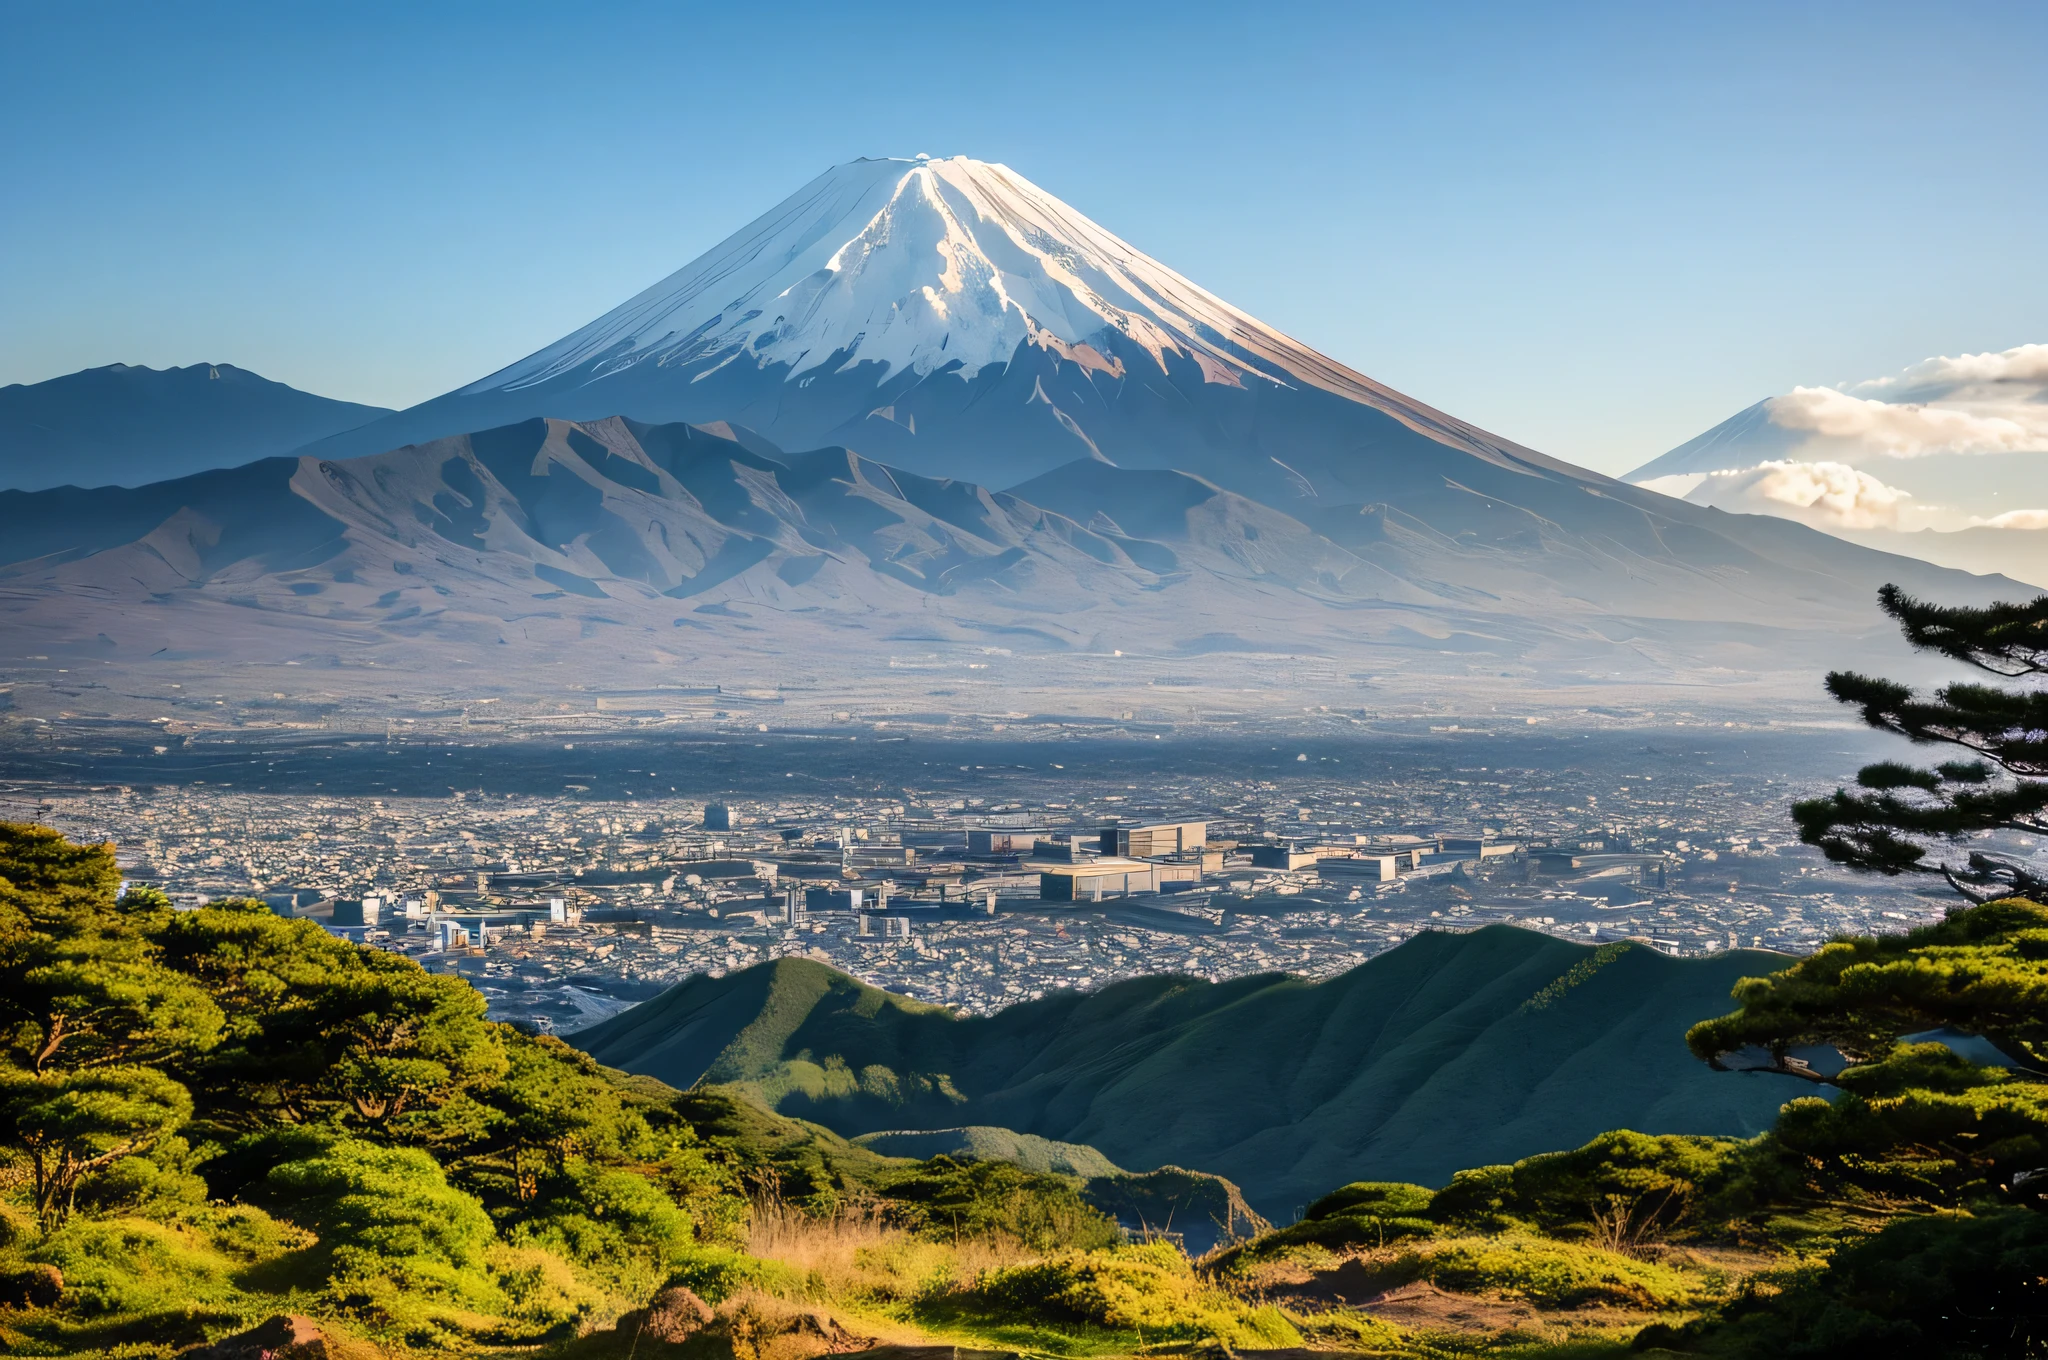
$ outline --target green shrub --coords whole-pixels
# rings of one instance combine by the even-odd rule
[[[1979,1217],[1933,1216],[1903,1219],[1837,1251],[1826,1266],[1782,1274],[1765,1289],[1749,1289],[1722,1309],[1663,1340],[1673,1348],[1744,1357],[1800,1356],[1813,1360],[1870,1360],[1874,1357],[1909,1356],[1919,1360],[1985,1360],[1989,1357],[2031,1357],[2048,1351],[2048,1216],[2020,1210],[1997,1210]]]
[[[1300,1334],[1277,1309],[1253,1307],[1200,1281],[1183,1253],[1161,1242],[1086,1253],[1071,1253],[1040,1263],[985,1271],[972,1290],[977,1302],[996,1313],[1083,1324],[1165,1340],[1217,1340],[1227,1345],[1258,1349],[1302,1345]]]
[[[346,1139],[313,1158],[283,1163],[266,1175],[265,1190],[286,1216],[318,1231],[324,1246],[349,1254],[358,1269],[376,1270],[366,1258],[384,1258],[410,1269],[423,1264],[444,1265],[459,1270],[480,1270],[495,1233],[479,1202],[448,1185],[441,1167],[425,1152]]]
[[[1341,1310],[1331,1310],[1299,1317],[1294,1321],[1299,1333],[1313,1345],[1355,1353],[1377,1353],[1401,1346],[1404,1338],[1399,1327],[1366,1314]]]
[[[1214,1337],[1228,1347],[1253,1350],[1295,1348],[1303,1345],[1304,1337],[1282,1310],[1272,1305],[1249,1307],[1239,1305],[1231,1316],[1223,1317],[1218,1309],[1218,1321],[1207,1325]]]
[[[492,1291],[494,1282],[482,1272],[486,1263],[482,1256],[467,1269],[427,1254],[407,1256],[356,1246],[330,1247],[322,1243],[326,1264],[326,1294],[342,1308],[371,1318],[406,1316],[414,1303],[443,1303],[467,1309],[490,1309],[499,1302]]]
[[[66,1307],[75,1314],[88,1318],[181,1311],[198,1304],[217,1303],[232,1297],[234,1262],[217,1253],[201,1235],[187,1228],[133,1218],[97,1219],[75,1217],[28,1252],[29,1259],[57,1267],[64,1275]]]
[[[1532,1156],[1513,1165],[1507,1211],[1552,1231],[1578,1228],[1611,1248],[1629,1248],[1694,1222],[1700,1202],[1718,1193],[1740,1164],[1744,1144],[1734,1139],[1681,1135],[1648,1135],[1620,1129],[1604,1133],[1576,1150]]]
[[[314,1244],[315,1238],[311,1232],[276,1219],[260,1208],[247,1205],[207,1204],[188,1211],[183,1217],[183,1222],[202,1235],[213,1250],[238,1263],[251,1264],[273,1259]]]
[[[1428,1217],[1437,1193],[1419,1185],[1395,1182],[1354,1182],[1311,1203],[1300,1222],[1258,1237],[1248,1250],[1232,1254],[1224,1263],[1230,1267],[1299,1253],[1300,1248],[1320,1248],[1336,1253],[1358,1249],[1372,1249],[1436,1234],[1439,1225]]]
[[[264,1182],[271,1170],[284,1163],[314,1159],[334,1147],[345,1136],[327,1127],[280,1123],[235,1138],[224,1147],[215,1148],[198,1166],[213,1200],[230,1201],[264,1194]]]
[[[1705,1291],[1679,1271],[1602,1249],[1521,1234],[1496,1237],[1449,1239],[1403,1255],[1394,1264],[1395,1272],[1457,1292],[1492,1292],[1519,1298],[1542,1307],[1569,1308],[1601,1303],[1630,1308],[1663,1309],[1698,1304]]]
[[[39,1229],[33,1215],[25,1207],[0,1199],[0,1250],[26,1247],[38,1239]],[[5,1174],[7,1168],[0,1162],[0,1174]]]
[[[674,1261],[665,1286],[687,1287],[708,1302],[717,1303],[744,1289],[751,1288],[786,1296],[796,1296],[802,1292],[804,1281],[795,1271],[780,1262],[764,1260],[727,1246],[700,1244],[686,1248]]]
[[[506,1315],[539,1331],[560,1332],[590,1316],[602,1305],[603,1298],[581,1281],[569,1264],[553,1253],[535,1248],[499,1244],[490,1250],[487,1261],[495,1282],[506,1303]]]
[[[1429,1219],[1409,1217],[1383,1217],[1370,1213],[1337,1213],[1330,1216],[1310,1219],[1262,1235],[1252,1242],[1228,1250],[1214,1263],[1223,1270],[1240,1271],[1259,1262],[1285,1258],[1312,1260],[1356,1250],[1372,1250],[1437,1235],[1440,1225]]]
[[[1446,1225],[1482,1229],[1494,1229],[1506,1225],[1514,1200],[1514,1166],[1491,1165],[1458,1171],[1448,1185],[1436,1193],[1432,1200],[1431,1218]]]
[[[127,1214],[160,1218],[175,1216],[204,1204],[208,1196],[208,1185],[193,1169],[196,1161],[185,1139],[175,1136],[161,1140],[148,1154],[124,1157],[79,1187],[76,1204],[81,1211],[100,1215]]]
[[[1249,1250],[1232,1255],[1230,1265],[1289,1255],[1302,1247],[1322,1248],[1333,1252],[1378,1247],[1436,1234],[1437,1224],[1428,1217],[1437,1193],[1418,1185],[1396,1182],[1353,1182],[1311,1203],[1300,1222],[1258,1237]]]
[[[1279,1249],[1307,1246],[1324,1248],[1334,1252],[1387,1246],[1436,1235],[1440,1226],[1430,1219],[1407,1217],[1385,1217],[1369,1214],[1345,1214],[1318,1220],[1306,1220],[1262,1239],[1260,1245]]]
[[[1712,1202],[1721,1214],[1738,1207],[1730,1190],[1748,1174],[1751,1145],[1733,1139],[1683,1135],[1647,1135],[1623,1130],[1607,1132],[1575,1150],[1535,1155],[1508,1166],[1489,1166],[1459,1172],[1429,1203],[1426,1216],[1445,1226],[1488,1232],[1532,1224],[1550,1232],[1577,1232],[1615,1248],[1631,1247],[1699,1221],[1703,1207]]]
[[[1425,1217],[1437,1193],[1420,1185],[1397,1182],[1360,1182],[1351,1183],[1318,1199],[1309,1205],[1303,1216],[1304,1220],[1316,1220],[1345,1215],[1368,1215],[1378,1217]]]
[[[636,1172],[576,1162],[568,1164],[554,1194],[538,1211],[522,1218],[511,1234],[519,1244],[549,1248],[590,1269],[615,1286],[634,1294],[651,1291],[693,1242],[691,1219],[658,1187]]]
[[[1036,1251],[1109,1247],[1122,1237],[1113,1219],[1084,1201],[1077,1186],[1066,1177],[1027,1171],[1009,1162],[987,1160],[962,1163],[941,1154],[902,1174],[883,1179],[878,1187],[889,1200],[892,1218],[902,1226],[942,1237],[1008,1236]]]
[[[736,1247],[746,1243],[752,1208],[726,1150],[703,1145],[692,1125],[682,1121],[665,1132],[672,1140],[663,1151],[658,1172],[660,1185],[689,1213],[701,1241]]]

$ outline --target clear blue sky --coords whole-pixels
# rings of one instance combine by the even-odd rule
[[[828,165],[863,155],[964,154],[1005,163],[1239,306],[1385,382],[1529,445],[1618,472],[1791,385],[1866,378],[1921,358],[2048,339],[2048,4],[1708,4],[1525,5],[1105,4],[69,5],[0,0],[7,75],[0,96],[0,384],[107,363],[231,362],[324,394],[402,406],[483,375],[563,334],[687,261]]]

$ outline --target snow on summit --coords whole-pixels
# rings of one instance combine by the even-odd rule
[[[586,368],[593,380],[645,362],[703,370],[703,361],[787,366],[792,380],[821,368],[878,363],[877,382],[906,368],[923,375],[949,367],[968,378],[987,365],[1007,363],[1022,344],[1037,344],[1082,365],[1120,373],[1123,361],[1087,343],[1114,330],[1163,365],[1168,351],[1194,358],[1208,381],[1239,385],[1247,377],[1309,376],[1330,363],[1227,304],[1003,166],[967,158],[865,159],[833,168],[692,263],[566,338],[463,391],[516,390]]]
[[[918,474],[1012,487],[1078,457],[1180,469],[1235,489],[1286,485],[1289,497],[1360,497],[1386,488],[1360,452],[1408,478],[1448,450],[1503,466],[1586,475],[1394,391],[1258,322],[998,163],[925,157],[855,161],[829,170],[685,267],[583,327],[485,379],[305,448],[323,457],[352,456],[533,419],[735,422],[786,449],[843,445]]]

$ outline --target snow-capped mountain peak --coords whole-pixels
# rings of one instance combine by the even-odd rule
[[[831,169],[697,260],[563,340],[464,390],[517,390],[590,366],[593,379],[648,361],[664,366],[712,362],[788,366],[788,377],[876,362],[878,382],[905,368],[924,375],[951,365],[965,378],[1009,358],[1028,342],[1085,365],[1119,371],[1122,361],[1090,346],[1090,338],[1117,331],[1163,366],[1168,352],[1193,358],[1209,381],[1237,384],[1252,376],[1283,381],[1290,356],[1317,357],[1197,286],[999,163],[922,157],[857,161]]]
[[[618,415],[659,422],[733,422],[791,449],[841,444],[922,474],[1011,487],[1077,458],[1178,469],[1256,497],[1362,500],[1385,496],[1393,479],[1437,479],[1444,456],[1576,480],[1590,475],[1479,429],[1391,389],[1255,320],[998,163],[924,157],[856,161],[831,169],[677,272],[573,333],[480,381],[308,448],[324,457],[349,456],[543,416],[587,421]]]

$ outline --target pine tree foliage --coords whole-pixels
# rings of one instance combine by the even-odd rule
[[[2012,895],[2048,898],[2048,876],[2013,856],[1964,846],[1995,832],[2048,833],[2048,688],[1952,683],[1924,695],[1895,681],[1844,671],[1828,675],[1825,686],[1834,699],[1857,708],[1866,724],[1922,744],[1956,746],[1972,754],[1925,768],[1889,760],[1863,767],[1856,788],[1797,803],[1792,812],[1803,839],[1837,862],[1888,874],[1938,874],[1975,903]],[[1915,599],[1891,584],[1880,590],[1879,602],[1913,644],[2012,681],[2048,676],[2048,594],[2030,603],[1973,608],[1939,606]]]
[[[1987,1037],[2030,1069],[2048,1071],[2048,909],[2027,901],[2007,900],[1952,912],[1942,921],[1901,934],[1837,939],[1778,973],[1743,980],[1734,991],[1739,1010],[1694,1026],[1686,1037],[1695,1056],[1715,1064],[1734,1051],[1753,1047],[1781,1057],[1799,1045],[1832,1045],[1855,1063],[1874,1062],[1887,1057],[1903,1035],[1944,1028]]]

